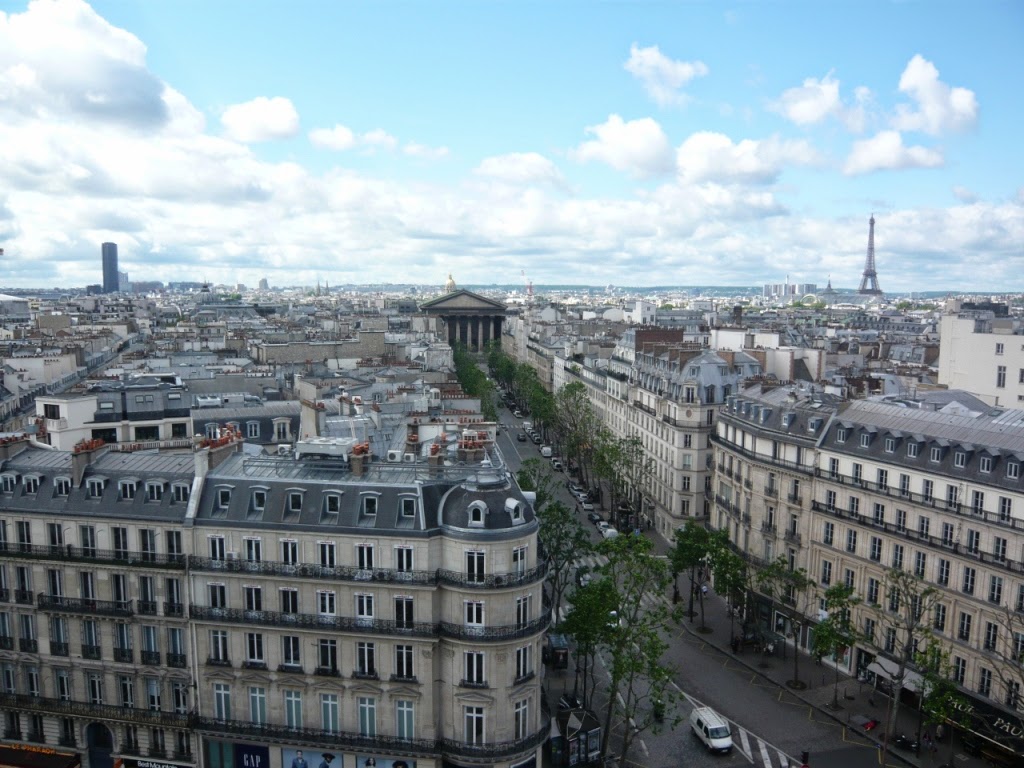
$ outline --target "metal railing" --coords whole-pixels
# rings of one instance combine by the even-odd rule
[[[142,566],[146,567],[184,569],[186,564],[186,557],[182,554],[165,554],[153,552],[130,552],[123,550],[112,550],[77,547],[70,544],[64,545],[37,545],[6,541],[0,541],[0,557],[12,557],[32,559],[68,561],[131,567]]]
[[[40,712],[54,715],[75,716],[178,728],[189,728],[189,715],[87,702],[66,700],[12,693],[0,693],[0,707],[14,711]]]
[[[547,563],[528,570],[499,574],[483,574],[479,575],[447,570],[437,570],[437,579],[440,584],[462,587],[477,588],[498,588],[510,586],[521,586],[541,581],[547,576],[548,568]]]
[[[129,617],[133,615],[133,601],[113,601],[50,595],[39,593],[38,598],[38,606],[41,610],[65,612],[94,614],[104,616]]]
[[[227,608],[216,608],[191,604],[189,610],[191,618],[201,620],[212,620],[220,622],[317,629],[330,631],[405,635],[425,637],[435,637],[438,632],[437,625],[431,622],[412,622],[352,617],[347,617],[313,614],[299,614]]]
[[[352,566],[325,566],[306,563],[300,564],[275,561],[253,561],[238,559],[224,560],[192,555],[188,559],[189,567],[194,570],[218,572],[227,571],[252,573],[277,576],[363,582],[374,581],[395,582],[409,584],[434,585],[437,581],[437,573],[433,571],[410,571],[382,568],[362,569]]]

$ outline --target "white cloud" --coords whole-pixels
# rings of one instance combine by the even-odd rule
[[[887,130],[878,133],[872,138],[855,142],[844,166],[844,173],[848,175],[857,175],[879,170],[887,170],[913,168],[933,168],[943,166],[944,158],[940,151],[920,146],[904,146],[900,132]]]
[[[440,159],[449,156],[449,148],[442,146],[436,147],[432,147],[415,142],[408,142],[402,148],[402,152],[408,156],[426,159]]]
[[[586,141],[570,152],[570,156],[580,162],[597,161],[603,162],[618,170],[628,172],[637,177],[647,177],[670,172],[673,166],[672,149],[667,137],[659,124],[651,118],[643,118],[626,122],[618,114],[612,114],[604,124],[586,127],[586,132],[595,136],[594,140]]]
[[[689,62],[671,59],[664,55],[657,46],[639,48],[635,43],[631,46],[629,59],[624,63],[624,68],[640,81],[647,92],[660,106],[683,103],[687,98],[680,89],[695,78],[706,76],[709,70],[702,61]]]
[[[839,92],[840,83],[829,74],[822,79],[806,78],[801,86],[788,89],[784,91],[775,107],[789,120],[798,125],[815,124],[836,113],[841,107]]]
[[[808,142],[801,140],[783,140],[777,137],[761,140],[746,139],[734,144],[728,136],[713,132],[698,132],[688,137],[675,153],[680,180],[689,183],[709,181],[755,183],[769,183],[774,181],[786,165],[812,165],[820,162],[820,155]]]
[[[537,153],[529,152],[527,153],[513,153],[485,158],[472,172],[479,176],[511,184],[526,184],[549,183],[557,186],[565,183],[561,173],[552,161]]]
[[[907,105],[899,105],[893,127],[903,131],[919,131],[934,135],[968,130],[974,127],[977,119],[978,105],[974,92],[962,87],[951,87],[939,80],[939,71],[932,63],[918,54],[911,59],[900,78],[899,90],[909,96],[915,103],[914,107]]]
[[[959,201],[966,204],[972,204],[978,201],[978,196],[973,191],[966,187],[961,185],[955,185],[952,189],[953,194],[956,198]]]
[[[221,121],[229,138],[246,143],[260,142],[294,136],[299,131],[299,116],[289,98],[281,97],[266,98],[261,96],[250,101],[230,106],[221,114]]]
[[[360,138],[360,144],[370,150],[379,149],[388,151],[392,151],[396,148],[398,143],[397,139],[382,129],[375,129],[363,134]]]
[[[310,141],[319,148],[341,151],[353,148],[357,143],[355,134],[346,126],[337,123],[333,128],[320,128],[312,130],[309,134]]]

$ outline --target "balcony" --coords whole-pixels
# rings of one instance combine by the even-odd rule
[[[791,529],[785,532],[784,537],[785,541],[795,544],[798,546],[802,545],[802,534]]]
[[[26,736],[26,740],[34,743],[41,744],[45,743],[45,734],[41,731],[35,731],[29,730]]]
[[[190,728],[189,715],[78,701],[73,701],[11,693],[0,693],[0,707],[6,710],[70,717],[84,717],[90,719],[108,720],[182,729]]]
[[[772,485],[765,485],[763,491],[765,496],[778,497],[779,490],[778,486]]]
[[[127,663],[134,663],[134,656],[133,649],[129,648],[114,648],[114,659],[116,662]]]
[[[299,664],[279,664],[277,668],[277,672],[297,674],[304,674],[304,668]]]
[[[161,662],[161,656],[160,652],[154,651],[147,651],[143,650],[141,653],[141,664],[149,666],[159,666]]]
[[[11,590],[7,588],[2,588],[0,591],[0,602],[6,603],[11,601]]]
[[[318,676],[329,677],[340,677],[340,670],[336,667],[325,667],[319,666],[314,669],[314,674]]]
[[[101,660],[101,646],[97,645],[86,645],[82,644],[82,655],[83,659],[94,660]]]
[[[143,615],[148,615],[153,616],[157,615],[157,601],[149,601],[139,600],[136,604],[138,614]]]
[[[301,564],[272,561],[224,560],[189,555],[188,561],[191,569],[208,572],[221,572],[225,571],[244,572],[275,576],[302,578],[315,578],[336,581],[371,581],[394,582],[432,586],[437,583],[437,573],[433,571],[411,571],[377,568],[370,570],[346,566],[324,566],[313,564]]]
[[[14,638],[11,636],[0,636],[0,650],[13,650],[14,646]]]
[[[443,622],[439,623],[440,634],[444,637],[481,641],[502,641],[528,637],[542,632],[550,626],[551,620],[551,609],[547,605],[541,615],[536,619],[521,625],[489,626],[468,625]]]
[[[438,583],[449,586],[487,589],[507,587],[519,587],[541,581],[547,576],[548,568],[545,564],[526,571],[500,574],[483,574],[479,575],[445,570],[438,570],[437,575]]]
[[[187,668],[187,658],[186,654],[176,653],[167,653],[166,658],[166,663],[168,667],[177,668]]]
[[[428,622],[399,622],[391,620],[334,616],[315,614],[295,614],[270,611],[249,611],[241,609],[215,608],[190,604],[190,618],[198,620],[209,620],[221,623],[231,623],[298,628],[305,628],[329,631],[433,637],[438,634],[438,625]]]
[[[353,732],[329,731],[307,728],[291,728],[287,726],[238,720],[221,720],[204,717],[192,717],[192,726],[195,730],[221,738],[232,736],[271,742],[304,744],[329,748],[336,750],[344,748],[363,753],[429,758],[439,756],[440,742],[432,739],[404,739],[386,736],[363,736]],[[546,723],[540,739],[536,744],[542,743],[550,726]]]
[[[257,670],[267,670],[268,666],[266,662],[262,660],[245,660],[242,665],[244,669]]]
[[[209,666],[226,667],[231,667],[232,665],[230,658],[214,657],[208,657],[206,664]]]
[[[73,734],[69,735],[63,735],[59,737],[58,741],[58,745],[63,747],[76,748],[77,746],[77,741],[74,735]]]
[[[147,751],[147,755],[152,758],[166,758],[167,754],[167,750],[162,747],[158,747],[150,746]]]
[[[16,589],[14,592],[15,602],[19,604],[28,605],[32,605],[34,602],[33,596],[31,591],[27,590]]]
[[[746,489],[751,490],[752,490],[753,486],[753,484],[752,480],[748,477],[748,478],[744,479],[743,484]]]
[[[40,609],[45,611],[75,613],[117,617],[130,617],[134,614],[133,607],[133,601],[118,601],[98,600],[90,598],[77,598],[47,595],[40,593],[38,597],[38,604]]]
[[[9,740],[15,740],[19,741],[23,739],[22,738],[21,731],[17,729],[7,728],[5,727],[3,731],[3,738]]]
[[[54,656],[69,656],[69,643],[65,642],[53,641],[51,640],[49,645],[50,649],[50,654]]]
[[[379,680],[380,677],[376,670],[354,670],[352,673],[352,679],[369,680]]]
[[[804,499],[799,494],[789,493],[787,497],[788,502],[794,505],[802,505]]]
[[[19,651],[27,653],[38,653],[38,643],[37,639],[21,638],[19,640]]]
[[[20,558],[118,566],[125,567],[146,567],[184,570],[187,558],[181,554],[163,554],[152,552],[132,552],[125,550],[105,550],[77,547],[68,544],[63,546],[35,545],[24,543],[0,542],[0,556]]]
[[[776,525],[768,521],[762,521],[760,528],[762,532],[767,534],[774,535],[776,532]]]
[[[184,617],[184,604],[179,602],[167,602],[165,601],[163,605],[164,615],[168,617]]]
[[[463,679],[459,681],[459,686],[464,688],[485,689],[489,687],[489,684],[484,680],[475,680]]]
[[[408,675],[392,674],[389,679],[392,682],[414,684],[418,683],[417,677]]]

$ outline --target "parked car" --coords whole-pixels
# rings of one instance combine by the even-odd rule
[[[535,433],[532,439],[534,443],[534,444],[539,445],[542,441],[540,436],[539,435]]]
[[[592,502],[586,501],[580,501],[580,507],[582,511],[587,513],[595,511],[595,508]]]
[[[710,752],[730,752],[733,747],[730,729],[728,722],[716,712],[708,707],[697,707],[691,713],[689,721],[693,735],[699,739]]]
[[[552,462],[552,468],[556,471],[563,471],[563,465],[560,459],[556,458],[553,458],[551,464]]]
[[[523,413],[519,410],[517,409],[513,411],[513,416],[516,418],[522,418]]]
[[[573,481],[569,481],[568,485],[568,489],[571,494],[575,495],[579,493],[582,493],[584,489],[579,485]]]
[[[597,528],[601,531],[611,528],[611,524],[605,520],[601,519],[600,521],[596,523]]]
[[[591,512],[586,515],[588,520],[596,525],[603,520],[599,513]]]
[[[527,437],[525,433],[521,432],[520,432],[518,433],[517,434],[517,441],[521,442],[525,442],[527,441]]]

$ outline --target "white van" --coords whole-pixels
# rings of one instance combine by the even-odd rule
[[[689,721],[693,734],[702,741],[706,748],[712,752],[731,752],[733,745],[729,724],[724,718],[709,707],[699,707],[692,711]]]
[[[620,534],[617,530],[611,527],[601,529],[601,534],[604,539],[611,539],[616,537]]]

